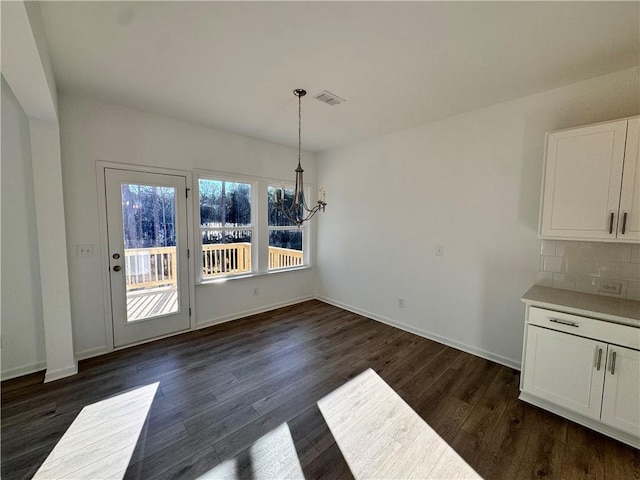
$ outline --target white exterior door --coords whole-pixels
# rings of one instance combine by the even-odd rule
[[[632,434],[640,437],[640,352],[622,347],[610,345],[607,363],[602,410],[602,422],[603,422]]]
[[[639,158],[640,142],[640,118],[628,120],[627,138],[622,183],[622,188],[620,200],[620,218],[618,230],[618,238],[622,240],[640,240],[640,162]]]
[[[627,124],[625,121],[614,122],[548,134],[541,232],[543,236],[575,238],[606,239],[616,238],[619,221],[618,216]]]
[[[526,355],[523,384],[523,390],[540,398],[592,418],[600,419],[600,415],[607,348],[608,344],[531,325],[527,327]]]
[[[114,346],[118,347],[190,329],[190,322],[187,221],[186,177],[109,168],[105,168],[105,184],[107,215],[109,270]]]

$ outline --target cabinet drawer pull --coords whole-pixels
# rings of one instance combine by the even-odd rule
[[[597,366],[597,371],[599,371],[601,367],[601,363],[603,350],[600,348],[598,349]]]
[[[617,353],[614,351],[613,353],[612,351],[611,364],[611,375],[613,375],[615,374],[615,370]]]
[[[613,234],[613,225],[614,219],[614,215],[613,211],[610,215],[610,219],[609,234]]]
[[[623,219],[621,231],[621,234],[625,234],[626,230],[627,212],[624,212],[623,215]]]
[[[579,325],[575,322],[564,320],[553,318],[549,318],[547,319],[551,322],[560,324],[573,327],[579,328]]]

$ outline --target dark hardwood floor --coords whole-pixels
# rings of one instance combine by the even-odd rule
[[[1,473],[4,480],[31,477],[84,406],[135,387],[158,381],[160,385],[126,474],[126,479],[197,478],[225,460],[236,457],[239,475],[251,479],[251,459],[247,449],[260,437],[287,421],[306,478],[351,478],[351,474],[315,402],[369,367],[373,369],[485,479],[550,478],[575,479],[640,479],[640,451],[517,400],[519,372],[315,300],[83,361],[78,375],[43,385],[40,373],[2,383]]]

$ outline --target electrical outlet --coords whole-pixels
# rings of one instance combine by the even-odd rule
[[[598,292],[602,292],[610,294],[621,294],[621,283],[613,282],[609,282],[601,281],[598,285]]]
[[[76,245],[76,257],[93,257],[94,255],[94,248],[92,244],[83,244],[81,245]]]
[[[256,286],[253,290],[253,295],[256,296],[259,294],[259,288],[257,287]]]
[[[405,300],[402,298],[398,298],[398,307],[400,308],[404,308],[405,306]]]
[[[443,256],[444,254],[444,245],[436,245],[435,250],[435,255],[438,256]]]

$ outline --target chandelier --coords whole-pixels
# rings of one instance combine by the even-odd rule
[[[275,195],[276,208],[290,221],[300,227],[304,222],[309,220],[319,211],[325,212],[326,202],[326,194],[322,187],[319,191],[319,199],[314,207],[310,209],[306,202],[304,192],[303,173],[304,171],[301,166],[301,97],[305,96],[307,92],[302,89],[295,89],[293,92],[298,99],[298,164],[295,170],[296,175],[294,195],[292,200],[287,201],[285,198],[285,189],[281,186],[280,196]]]

